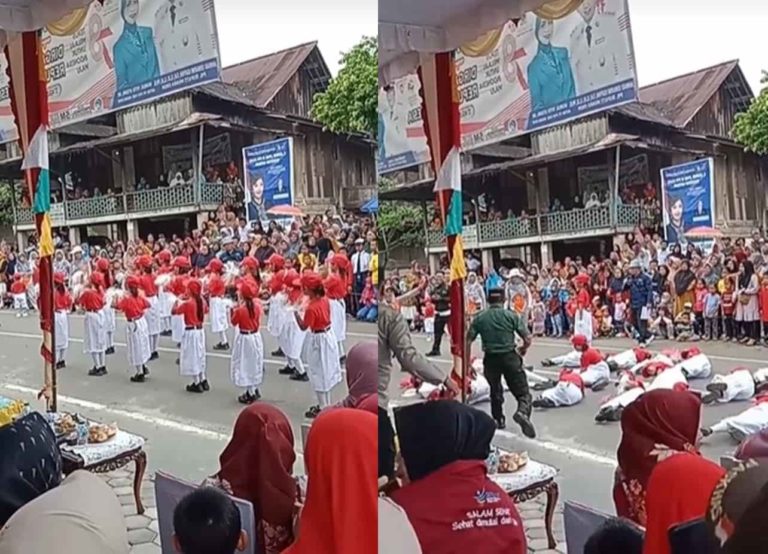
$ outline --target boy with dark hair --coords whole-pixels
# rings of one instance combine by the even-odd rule
[[[190,493],[181,500],[174,510],[174,547],[179,554],[234,554],[245,550],[248,543],[248,536],[241,526],[240,512],[232,500],[224,493],[213,487],[203,487]]]
[[[583,550],[584,554],[641,554],[643,549],[643,543],[644,537],[642,531],[631,523],[625,520],[617,518],[613,518],[605,523],[592,534],[585,545]]]

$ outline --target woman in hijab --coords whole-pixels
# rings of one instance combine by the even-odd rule
[[[740,265],[736,291],[736,301],[735,321],[739,328],[740,342],[753,346],[760,340],[760,314],[758,298],[759,286],[759,281],[754,269],[753,263],[749,260],[744,260]]]
[[[467,282],[465,286],[465,292],[468,304],[468,313],[472,315],[485,308],[486,297],[482,285],[475,272],[470,272],[468,275]]]
[[[377,393],[378,387],[378,343],[372,341],[356,343],[349,351],[346,358],[346,375],[348,394],[336,407],[358,408],[361,401],[368,395]]]
[[[689,303],[693,305],[695,301],[695,295],[694,290],[696,283],[696,276],[694,272],[690,270],[689,262],[686,260],[682,260],[678,269],[674,276],[673,283],[673,287],[675,295],[674,316],[676,317],[679,313],[683,311],[685,304]]]
[[[485,283],[485,289],[486,296],[490,290],[491,290],[503,287],[504,281],[502,277],[498,273],[495,268],[491,267],[488,272]]]
[[[495,425],[493,418],[482,412],[455,401],[435,401],[405,407],[394,413],[403,462],[408,484],[392,493],[392,499],[404,509],[416,532],[424,554],[455,554],[480,550],[485,554],[525,554],[527,550],[522,522],[513,502],[507,494],[487,476],[485,460],[490,454]],[[469,515],[481,505],[480,494],[485,502],[492,503],[496,514],[504,513],[495,527],[482,527],[476,519],[485,517]]]
[[[359,410],[341,408],[321,413],[314,422],[309,432],[305,453],[308,489],[298,525],[298,537],[294,543],[283,554],[356,554],[376,552],[377,534],[377,487],[376,476],[378,428],[376,415]]]
[[[272,255],[276,253],[274,248],[270,245],[267,236],[262,236],[258,246],[255,250],[254,255],[259,261],[262,266],[266,265],[266,260]]]
[[[552,46],[551,42],[555,25],[552,20],[536,17],[534,34],[538,43],[537,51],[527,69],[531,100],[531,110],[532,114],[541,109],[558,104],[576,96],[576,89],[567,48]]]
[[[55,436],[50,426],[43,416],[36,412],[31,413],[0,429],[0,528],[20,508],[47,491],[59,485],[61,480],[62,468],[61,454],[56,444]]]
[[[14,514],[0,532],[0,551],[4,554],[20,554],[54,552],[86,554],[128,554],[129,548],[124,516],[119,501],[110,487],[99,477],[86,471],[76,471],[70,475],[57,487],[34,499]]]
[[[669,529],[680,524],[703,518],[707,510],[712,492],[725,472],[724,468],[698,455],[689,453],[679,453],[659,462],[653,470],[649,479],[646,498],[647,523],[643,554],[670,554],[670,545],[668,535]]]
[[[649,478],[657,463],[676,452],[697,452],[696,444],[701,414],[701,400],[691,392],[666,389],[656,389],[645,393],[624,409],[621,418],[622,437],[617,453],[618,467],[616,471],[613,494],[617,515],[631,520],[642,526],[647,524],[646,495]]]
[[[238,416],[230,442],[220,456],[220,470],[209,484],[216,485],[235,496],[252,502],[256,513],[258,554],[276,554],[282,552],[293,541],[292,524],[297,485],[292,473],[295,457],[293,432],[287,416],[277,408],[269,404],[256,403],[245,408]]]

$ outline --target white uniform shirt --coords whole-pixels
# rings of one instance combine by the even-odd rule
[[[362,251],[353,253],[350,260],[352,268],[353,274],[357,275],[359,273],[365,273],[370,271],[370,255],[364,251]],[[358,266],[358,261],[359,263],[359,269]]]
[[[576,83],[576,93],[581,95],[631,77],[628,55],[622,54],[626,50],[624,34],[620,31],[616,15],[601,14],[595,13],[589,22],[582,20],[573,30],[570,37],[571,57]]]
[[[206,32],[210,27],[211,14],[204,11],[200,0],[165,0],[155,14],[155,22],[154,31],[158,46],[158,53],[160,61],[161,73],[166,74],[216,57],[213,40]]]

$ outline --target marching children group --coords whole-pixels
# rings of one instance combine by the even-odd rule
[[[260,330],[263,311],[261,299],[268,297],[269,314],[266,329],[277,341],[279,348],[275,355],[285,355],[287,365],[277,372],[297,381],[310,381],[318,401],[308,409],[306,417],[313,417],[331,404],[331,391],[342,379],[341,364],[344,358],[344,341],[346,337],[346,297],[349,262],[344,255],[336,254],[328,265],[327,275],[305,270],[301,276],[295,269],[285,269],[285,259],[275,253],[266,260],[267,279],[263,283],[258,260],[248,255],[237,267],[227,267],[217,258],[211,260],[200,279],[193,277],[190,260],[182,256],[173,258],[165,250],[153,258],[147,255],[136,258],[134,272],[126,276],[123,283],[117,283],[106,260],[98,260],[90,269],[84,284],[68,290],[66,275],[58,273],[54,275],[55,341],[56,368],[65,368],[69,338],[69,316],[74,304],[84,311],[84,352],[92,357],[93,366],[88,373],[91,377],[107,375],[106,355],[114,353],[115,310],[121,312],[126,320],[127,363],[133,371],[131,382],[143,383],[149,375],[148,362],[158,358],[159,336],[170,336],[180,349],[178,362],[180,375],[191,380],[185,390],[202,394],[210,389],[206,371],[206,345],[204,325],[209,318],[212,331],[218,340],[214,350],[231,350],[230,373],[232,383],[242,391],[237,401],[248,404],[258,400],[264,376],[264,348]],[[228,334],[230,327],[235,332],[231,348]]]

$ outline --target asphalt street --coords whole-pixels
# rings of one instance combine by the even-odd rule
[[[212,390],[201,395],[185,392],[185,379],[180,377],[175,362],[177,350],[169,338],[161,338],[160,360],[150,362],[151,376],[145,384],[130,383],[124,346],[126,329],[118,319],[116,355],[108,357],[109,376],[87,377],[91,359],[82,353],[83,324],[81,316],[73,315],[70,322],[71,342],[67,368],[58,372],[61,409],[76,411],[103,421],[115,421],[124,429],[146,436],[150,470],[161,469],[195,481],[215,471],[218,457],[229,436],[237,414],[242,407],[236,400],[239,391],[231,385],[229,377],[229,354],[211,350],[217,340],[208,333],[208,373]],[[502,448],[527,451],[534,458],[560,469],[561,498],[578,501],[607,510],[612,508],[610,492],[620,431],[618,423],[596,424],[593,418],[602,400],[611,394],[610,388],[598,393],[588,392],[584,401],[576,407],[535,411],[532,417],[539,436],[534,440],[523,438],[511,418],[515,408],[514,397],[506,396],[507,430],[497,432],[496,443]],[[19,320],[10,312],[0,311],[0,394],[29,400],[33,407],[43,409],[43,404],[33,399],[42,381],[42,365],[39,355],[40,335],[35,314]],[[294,427],[297,449],[301,453],[301,427],[304,411],[315,400],[309,383],[298,383],[276,373],[285,361],[267,356],[261,401],[274,403],[288,414]],[[767,350],[761,347],[751,348],[721,343],[698,343],[703,351],[710,356],[715,372],[724,374],[737,365],[754,369],[768,364]],[[536,339],[525,361],[538,368],[541,360],[568,351],[569,345],[566,340]],[[704,440],[702,452],[714,460],[733,451],[735,445],[728,435],[717,435]],[[702,419],[704,426],[746,409],[749,402],[704,407]],[[349,322],[347,348],[360,341],[377,341],[375,325]],[[631,342],[624,339],[596,341],[596,346],[608,354],[631,347]],[[394,404],[400,400],[398,374],[393,376],[390,393]],[[423,336],[414,335],[414,344],[425,353],[431,346]],[[263,335],[267,354],[276,348],[274,341],[265,331]],[[681,346],[676,343],[657,341],[650,350]],[[448,369],[447,344],[443,345],[444,356],[434,361]],[[339,385],[334,391],[334,400],[343,398],[347,386]],[[692,381],[692,387],[703,389],[707,381]],[[303,473],[303,460],[298,456],[296,470]],[[475,344],[474,355],[480,355],[479,345]]]

